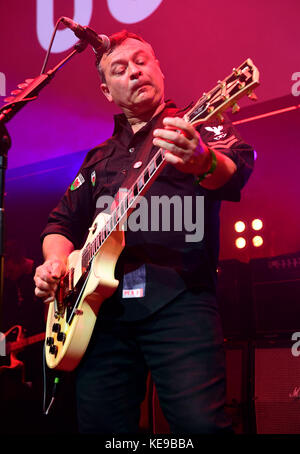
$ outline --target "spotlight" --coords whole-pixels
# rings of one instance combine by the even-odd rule
[[[245,223],[242,221],[237,221],[234,226],[236,232],[240,233],[244,231],[246,227]]]
[[[262,246],[263,242],[263,238],[260,236],[258,235],[252,238],[252,242],[254,247],[258,247]]]
[[[263,222],[259,219],[254,219],[251,224],[253,229],[257,231],[262,229],[263,225]]]
[[[236,247],[240,249],[244,248],[246,246],[246,242],[245,238],[242,237],[238,237],[235,242]]]

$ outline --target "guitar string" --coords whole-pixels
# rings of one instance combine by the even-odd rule
[[[164,161],[163,149],[161,147],[156,154],[147,166],[139,176],[131,187],[128,191],[128,194],[125,199],[120,202],[111,214],[109,219],[103,227],[99,233],[94,241],[88,245],[86,249],[90,248],[91,246],[96,240],[98,238],[104,237],[104,240],[100,239],[100,245],[97,249],[92,255],[88,262],[89,263],[95,256],[99,251],[99,250],[115,229],[117,225],[122,223],[126,217],[129,210],[136,202],[138,197],[145,188],[150,181],[161,166]],[[120,213],[120,205],[123,203],[128,202],[128,198],[131,193],[135,194],[134,193],[134,189],[136,185],[138,191],[136,195],[132,198],[127,207],[124,213],[118,218],[118,209]],[[154,171],[150,174],[149,172],[150,178],[142,186],[139,190],[138,187],[138,182],[145,176],[149,169],[152,164],[155,164]],[[117,220],[112,228],[107,231],[107,227],[109,223],[115,215]],[[161,156],[162,160],[156,165],[156,159]],[[90,250],[87,250],[86,254],[89,254]],[[107,234],[105,237],[105,232]],[[83,255],[85,252],[83,250]]]
[[[105,224],[92,243],[87,246],[81,256],[88,255],[87,263],[90,264],[93,259],[97,254],[102,246],[117,226],[124,222],[124,218],[128,217],[128,212],[146,186],[151,180],[164,161],[163,149],[161,147],[147,166],[139,176],[129,190],[124,200],[119,203],[111,214],[109,219]],[[194,106],[193,110],[199,110],[199,108],[203,107],[208,98],[207,94],[206,94],[204,99],[198,103],[196,109]],[[208,95],[214,97],[221,89],[217,87],[209,91]],[[189,121],[190,123],[194,122],[204,112],[200,112]],[[130,201],[129,196],[135,192],[135,187],[138,191],[137,193]],[[125,212],[121,215],[122,208],[127,205]],[[232,76],[232,74],[224,80],[225,84]],[[157,164],[156,160],[161,156],[162,161]],[[69,319],[70,320],[73,314],[75,308],[78,303],[76,303]],[[154,163],[154,170],[151,174],[150,169]],[[148,172],[150,179],[149,177],[145,183],[145,177]],[[100,246],[97,246],[97,240],[100,240]],[[139,188],[140,181],[143,182],[141,187]],[[112,222],[115,217],[116,221]],[[208,103],[206,110],[209,105]]]
[[[115,229],[117,225],[120,225],[126,217],[128,212],[140,194],[145,188],[146,186],[160,167],[165,158],[161,147],[147,166],[139,176],[129,190],[124,200],[119,203],[111,214],[109,219],[105,224],[93,242],[88,245],[83,252],[82,255],[88,255],[87,261],[89,265],[99,251],[101,247]],[[214,97],[220,91],[220,87],[216,87],[210,91],[201,102],[197,104],[196,111],[203,107],[205,102],[208,100],[208,95]],[[194,122],[204,113],[200,111],[196,116],[189,120],[190,123]],[[129,202],[129,196],[135,192],[135,187],[138,191],[137,193]],[[224,79],[223,83],[227,83],[232,76],[232,74]],[[161,156],[162,160],[158,165],[155,161]],[[154,164],[154,170],[151,175],[150,168]],[[122,205],[124,209],[125,203],[127,207],[122,215]],[[149,174],[150,178],[145,182],[145,176]],[[138,187],[141,180],[143,182],[141,188]],[[97,240],[100,240],[100,246],[97,247]],[[209,104],[207,104],[206,111],[209,106]],[[116,221],[112,222],[115,217]],[[194,106],[193,110],[195,110]],[[71,315],[72,317],[73,311]]]
[[[93,243],[100,237],[100,245],[94,253],[92,253],[92,257],[87,261],[89,261],[97,254],[100,248],[106,240],[115,229],[122,219],[126,214],[130,208],[135,202],[137,198],[142,191],[146,185],[152,178],[164,160],[163,150],[161,147],[156,154],[147,166],[139,176],[129,190],[124,200],[119,203],[111,214],[110,218],[103,227],[97,236]],[[118,217],[118,210],[122,209],[122,204],[128,203],[128,198],[131,193],[134,193],[134,188],[138,186],[139,181],[144,178],[148,171],[150,177],[142,186],[138,191],[137,195],[131,200],[126,209],[124,214]],[[117,220],[116,222],[110,230],[109,224],[115,215]],[[158,156],[162,156],[162,161],[156,167],[156,160]],[[155,168],[151,175],[149,171],[152,164],[154,164]],[[201,113],[194,117],[195,120]],[[89,254],[90,250],[87,250],[86,254]],[[91,247],[91,242],[87,247]],[[199,109],[199,103],[196,108]],[[103,241],[101,237],[105,237]],[[212,91],[209,93],[213,93],[213,89]],[[82,256],[85,252],[84,250]],[[107,233],[107,236],[104,235]],[[191,122],[191,120],[188,121]]]
[[[86,287],[87,282],[91,273],[91,267],[86,278],[83,286],[82,287],[74,306],[70,316],[67,322],[68,325],[70,325],[69,321],[72,319],[73,315],[74,312],[77,308],[79,304],[79,300],[81,299],[82,294]],[[92,263],[91,264],[92,266]]]

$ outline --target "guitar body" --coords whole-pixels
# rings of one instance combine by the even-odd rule
[[[91,337],[100,307],[103,301],[111,296],[118,286],[119,282],[114,276],[116,263],[124,247],[124,231],[115,229],[109,236],[93,259],[92,263],[80,295],[77,299],[76,306],[70,308],[64,302],[58,303],[59,309],[59,314],[57,314],[56,302],[50,303],[47,319],[45,352],[48,367],[68,371],[73,370],[78,364],[85,352]],[[95,219],[85,244],[81,250],[72,252],[68,259],[68,269],[72,271],[72,287],[76,287],[82,276],[82,253],[86,246],[92,243],[110,217],[107,213],[100,213]],[[70,321],[70,312],[73,313]]]

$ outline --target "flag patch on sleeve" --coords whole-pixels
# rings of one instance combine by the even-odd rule
[[[83,184],[85,180],[82,174],[80,173],[75,179],[71,185],[70,188],[71,191],[73,191],[77,189]]]
[[[91,182],[93,187],[95,186],[96,182],[96,174],[95,169],[91,174]]]

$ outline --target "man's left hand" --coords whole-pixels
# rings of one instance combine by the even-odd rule
[[[198,175],[207,171],[210,167],[211,156],[206,146],[203,142],[199,134],[193,126],[185,121],[184,119],[177,117],[171,118],[167,117],[163,119],[164,129],[155,129],[153,135],[154,135],[153,144],[165,150],[166,150],[165,157],[166,161],[174,165],[179,170],[183,172]]]

